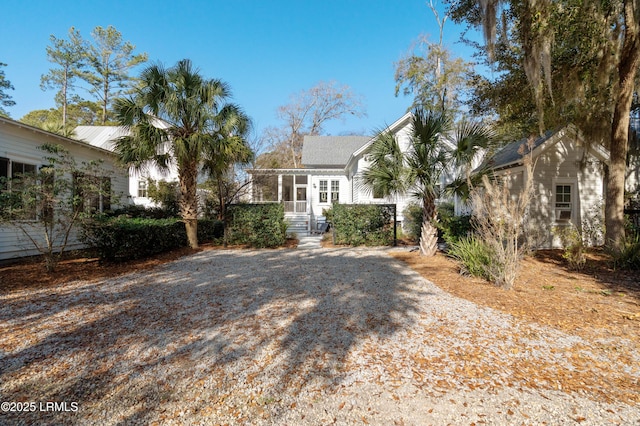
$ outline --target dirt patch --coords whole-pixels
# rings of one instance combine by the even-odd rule
[[[405,262],[424,277],[454,295],[525,319],[554,327],[589,338],[613,336],[627,338],[637,343],[640,335],[640,272],[617,271],[610,268],[607,256],[600,252],[589,253],[586,268],[581,272],[568,270],[559,250],[539,251],[536,256],[525,259],[513,290],[503,290],[481,279],[460,275],[458,266],[455,262],[440,253],[431,258],[420,256],[418,252],[391,252],[392,256]]]

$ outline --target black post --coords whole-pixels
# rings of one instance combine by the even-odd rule
[[[394,242],[393,247],[397,246],[397,204],[395,204],[393,205],[394,217]]]

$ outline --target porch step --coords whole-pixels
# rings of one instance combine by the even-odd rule
[[[306,218],[303,220],[297,220],[295,221],[290,218],[286,218],[288,222],[287,232],[292,233],[294,232],[299,233],[304,232],[306,233],[308,229],[308,225],[307,223],[308,219]]]

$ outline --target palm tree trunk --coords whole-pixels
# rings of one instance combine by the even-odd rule
[[[186,233],[189,247],[193,249],[198,248],[197,229],[197,218],[198,206],[196,193],[197,175],[197,165],[194,161],[181,167],[180,174],[180,187],[181,193],[180,206],[181,216],[185,224]]]
[[[420,254],[426,256],[434,256],[437,250],[437,229],[435,226],[435,222],[437,218],[437,211],[434,198],[430,196],[425,196],[423,199],[423,206],[422,224],[420,240]]]

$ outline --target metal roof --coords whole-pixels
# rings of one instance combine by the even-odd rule
[[[526,148],[529,138],[524,138],[517,141],[512,142],[506,145],[487,160],[475,171],[486,168],[494,169],[498,169],[513,165],[519,164],[524,155],[519,152],[523,144]],[[534,140],[532,150],[533,151],[557,133],[556,131],[547,131],[545,134]]]
[[[321,166],[335,168],[340,168],[346,165],[351,155],[369,141],[372,138],[368,136],[305,136],[303,141],[302,160],[302,164],[306,167],[316,167]]]
[[[113,142],[118,138],[130,134],[124,127],[118,126],[77,126],[74,131],[74,138],[88,143],[93,146],[99,147],[111,151],[115,150]]]

